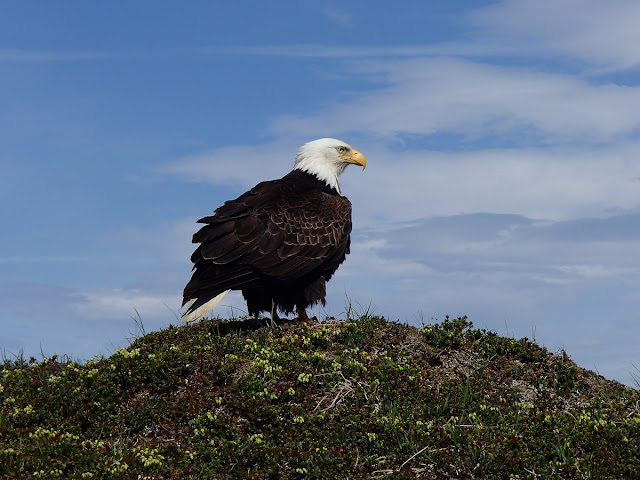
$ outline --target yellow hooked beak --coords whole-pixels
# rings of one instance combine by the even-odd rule
[[[339,157],[347,163],[358,165],[363,167],[363,171],[366,167],[366,160],[365,156],[355,149],[351,149],[350,153]]]

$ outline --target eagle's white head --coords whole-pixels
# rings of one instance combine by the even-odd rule
[[[348,164],[355,164],[366,168],[366,157],[346,143],[342,141],[330,138],[323,138],[306,143],[299,148],[296,155],[294,169],[298,169],[314,175],[319,179],[323,181],[329,186],[340,192],[338,177]]]

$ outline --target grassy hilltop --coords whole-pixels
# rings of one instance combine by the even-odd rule
[[[238,478],[301,479],[414,479],[640,479],[640,392],[577,367],[564,353],[554,354],[525,339],[515,340],[474,328],[464,317],[418,328],[366,316],[354,320],[258,327],[255,322],[204,321],[194,325],[149,333],[108,357],[81,364],[60,358],[5,361],[0,371],[0,478],[149,479],[234,479]]]

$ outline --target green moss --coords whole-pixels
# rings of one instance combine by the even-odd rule
[[[640,395],[637,391],[606,380],[575,365],[563,352],[556,356],[526,339],[510,339],[476,328],[465,318],[450,319],[418,329],[366,315],[359,319],[262,327],[256,324],[212,321],[147,334],[105,359],[95,359],[81,365],[64,358],[5,361],[0,370],[0,478],[30,479],[35,478],[271,478],[275,479],[352,478],[479,478],[488,479],[531,478],[640,478]]]

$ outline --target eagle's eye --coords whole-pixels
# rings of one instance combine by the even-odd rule
[[[338,148],[337,146],[337,151],[341,154],[347,153],[349,149],[347,147],[343,146],[339,146]]]

